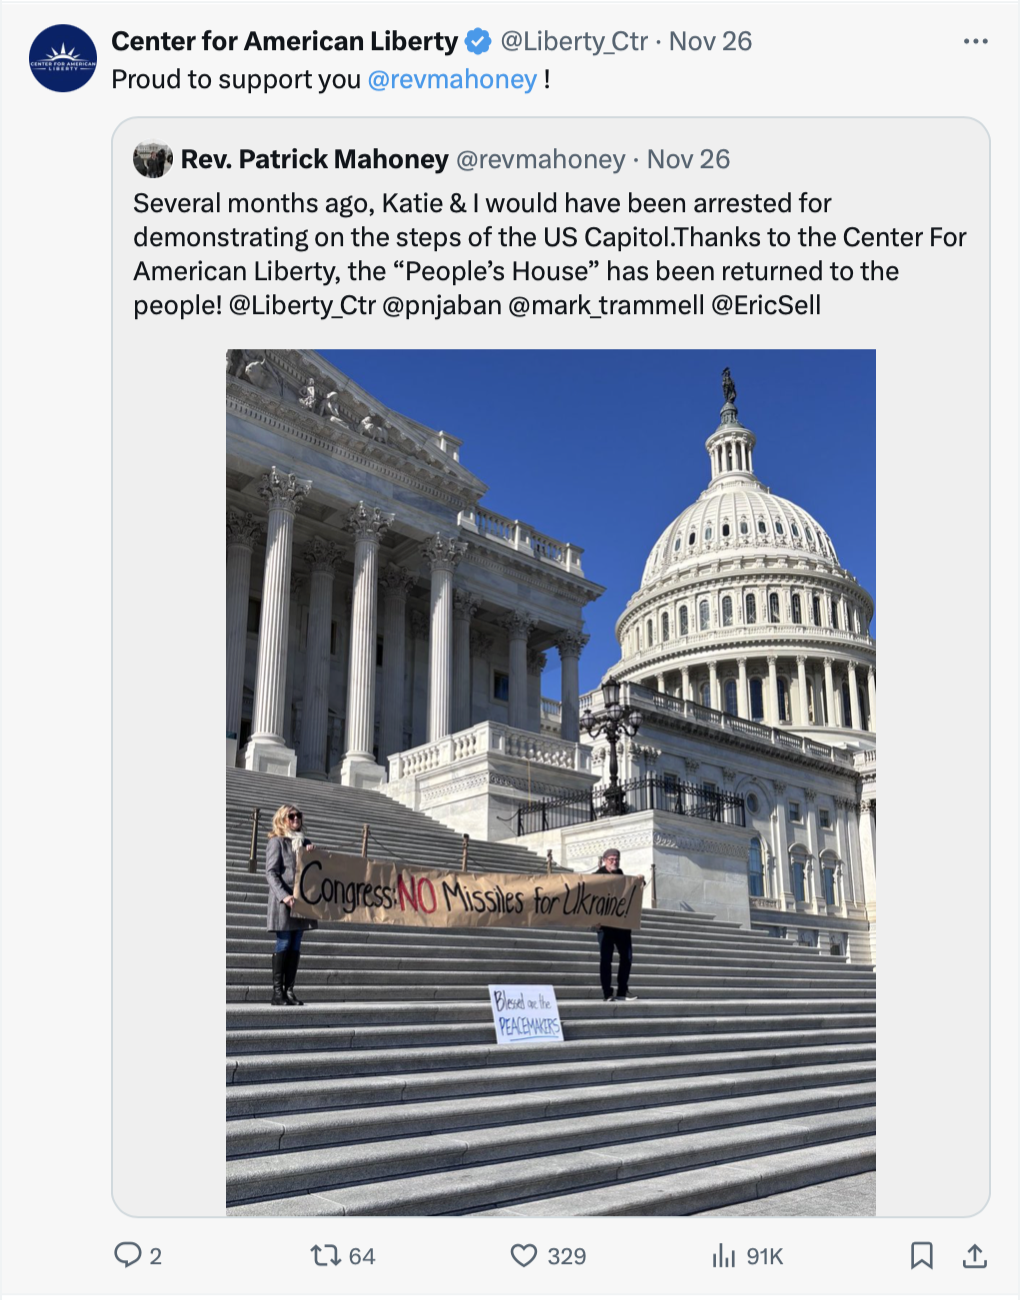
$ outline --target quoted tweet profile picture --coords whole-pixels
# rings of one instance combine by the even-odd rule
[[[80,28],[70,25],[59,24],[44,29],[31,44],[29,55],[30,70],[40,84],[54,92],[67,92],[79,89],[89,81],[97,66],[96,48],[90,37]]]
[[[163,177],[173,167],[173,152],[169,145],[160,140],[147,140],[136,145],[133,150],[132,161],[134,168],[141,176],[151,179]]]

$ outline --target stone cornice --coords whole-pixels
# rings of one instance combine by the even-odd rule
[[[596,600],[606,589],[586,579],[578,579],[562,570],[545,566],[531,559],[522,559],[516,554],[485,547],[481,541],[472,541],[465,562],[476,566],[484,571],[515,579],[518,583],[532,586],[544,592],[570,600],[577,606]]]
[[[330,421],[229,377],[227,411],[280,435],[309,446],[320,454],[335,458],[357,469],[377,474],[391,482],[443,503],[456,514],[476,503],[479,494],[474,488],[454,481],[445,470],[429,461],[416,461],[389,444],[372,440],[340,421]]]

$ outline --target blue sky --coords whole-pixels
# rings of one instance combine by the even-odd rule
[[[722,400],[720,372],[729,365],[738,391],[739,419],[757,435],[753,466],[759,480],[812,513],[832,538],[841,562],[875,596],[875,355],[873,351],[322,351],[323,356],[392,409],[462,439],[461,463],[490,486],[483,503],[497,513],[521,519],[548,535],[584,547],[583,572],[608,590],[585,610],[591,640],[580,661],[582,690],[595,685],[619,656],[613,625],[639,584],[648,553],[662,530],[707,487],[710,463],[703,444],[718,424]],[[559,658],[553,651],[543,681],[543,694],[559,697]]]

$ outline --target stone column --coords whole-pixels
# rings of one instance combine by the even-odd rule
[[[452,733],[451,714],[453,647],[452,629],[453,617],[453,575],[456,567],[467,551],[468,543],[438,533],[422,543],[422,554],[429,564],[431,576],[429,669],[429,691],[427,717],[427,741],[432,742]]]
[[[406,672],[406,607],[407,599],[415,584],[415,575],[403,567],[391,563],[386,566],[380,583],[384,593],[383,614],[383,645],[381,713],[379,732],[379,753],[382,765],[387,767],[389,756],[403,751],[404,706],[405,702],[404,684]]]
[[[855,664],[851,661],[847,661],[847,676],[850,700],[852,725],[854,729],[861,730],[861,718],[860,699],[858,690]]]
[[[769,697],[767,715],[767,722],[771,725],[778,725],[781,721],[779,706],[777,674],[777,661],[775,656],[768,656],[767,660],[768,668],[768,689]]]
[[[269,512],[254,700],[253,732],[246,748],[245,765],[250,770],[268,771],[280,775],[296,776],[296,753],[285,744],[284,733],[285,687],[293,530],[296,513],[311,488],[312,483],[273,468],[263,476],[260,493],[267,504]]]
[[[380,539],[396,517],[361,502],[350,512],[349,527],[355,537],[354,575],[348,696],[347,751],[341,770],[341,783],[357,787],[381,785],[386,776],[385,769],[376,763],[374,757],[374,721],[377,633],[378,562]]]
[[[739,658],[737,662],[737,688],[739,716],[745,719],[750,719],[750,708],[749,691],[746,667],[746,658]]]
[[[799,716],[794,721],[800,726],[804,727],[809,725],[808,701],[806,671],[806,657],[798,654],[797,659],[799,702]]]
[[[522,730],[527,729],[527,638],[535,626],[527,611],[516,610],[509,613],[500,620],[500,625],[506,632],[509,640],[508,665],[509,682],[508,721],[511,726]]]
[[[774,780],[772,784],[774,793],[773,830],[772,843],[775,856],[776,894],[785,906],[786,893],[793,898],[789,857],[788,853],[790,837],[786,794],[788,789],[785,783]]]
[[[870,667],[867,670],[867,684],[869,723],[869,727],[870,731],[876,733],[876,690],[875,669]]]
[[[472,726],[471,705],[471,622],[478,610],[477,597],[469,590],[459,589],[454,592],[453,618],[454,626],[452,724],[454,732],[462,731]]]
[[[227,518],[226,633],[227,664],[226,673],[226,750],[228,767],[235,765],[239,742],[244,684],[249,593],[252,553],[261,533],[261,524],[250,514],[229,510]]]
[[[337,661],[334,672],[330,678],[330,712],[335,715],[332,727],[332,738],[330,780],[340,781],[342,763],[345,753],[345,720],[347,709],[347,697],[351,627],[352,585],[348,583],[340,590],[341,584],[334,584],[334,611],[339,631],[337,646]]]
[[[335,572],[343,554],[337,545],[315,537],[306,549],[304,557],[310,569],[311,579],[306,655],[306,674],[297,771],[299,776],[324,779],[326,774],[326,748],[328,735],[329,685],[331,642],[332,598]]]
[[[718,678],[717,665],[717,661],[711,661],[707,664],[708,669],[710,704],[710,708],[720,710],[721,706],[720,692]]]
[[[541,694],[541,677],[547,662],[546,655],[540,651],[530,651],[527,657],[528,687],[527,720],[527,730],[539,733],[542,725]]]
[[[836,715],[834,691],[835,691],[834,682],[833,665],[831,660],[826,658],[823,662],[824,666],[825,701],[826,711],[825,726],[834,727],[838,725]]]
[[[579,713],[580,688],[579,681],[579,662],[582,651],[589,640],[588,634],[576,631],[564,631],[557,636],[557,645],[561,661],[561,735],[563,739],[578,742],[580,738]]]

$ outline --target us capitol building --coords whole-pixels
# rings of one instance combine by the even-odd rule
[[[762,485],[754,471],[755,435],[739,421],[734,382],[725,370],[719,423],[706,442],[710,484],[657,539],[616,630],[621,652],[604,684],[632,724],[611,746],[581,729],[604,711],[603,691],[580,692],[585,607],[604,591],[583,574],[581,548],[480,506],[487,487],[460,463],[461,441],[391,411],[312,351],[232,351],[227,358],[227,764],[375,789],[479,839],[517,839],[567,870],[591,870],[605,846],[619,846],[624,870],[646,876],[649,904],[702,911],[867,963],[875,960],[876,697],[872,599],[840,562],[830,539],[811,514]],[[544,700],[540,677],[550,654],[560,658],[561,700]],[[624,792],[616,817],[609,814],[612,758]]]

